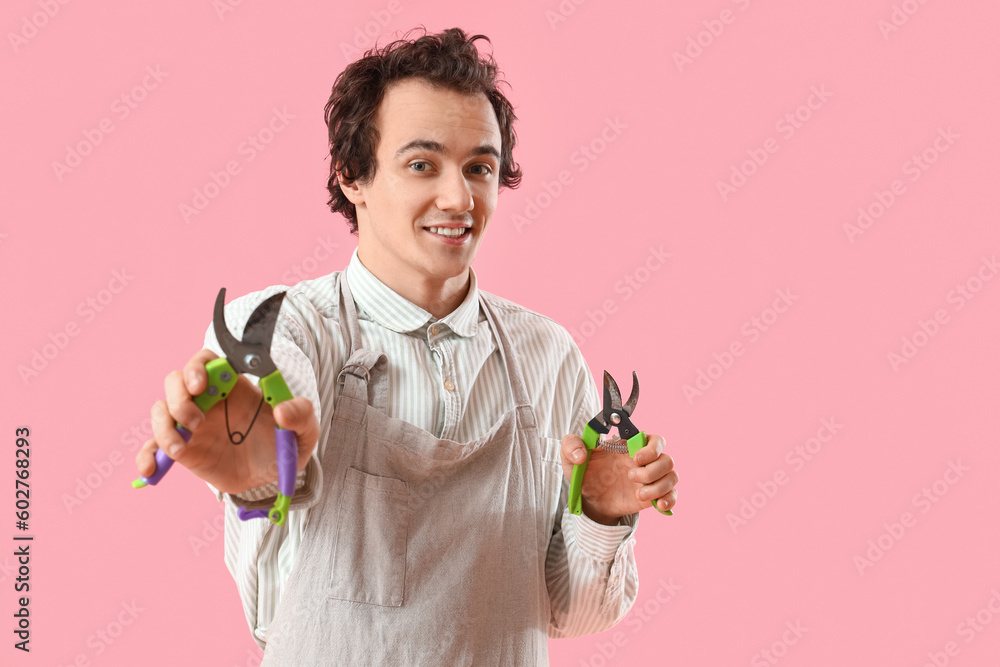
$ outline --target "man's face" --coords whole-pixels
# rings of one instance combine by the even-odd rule
[[[405,285],[420,285],[424,288],[449,285],[455,288],[465,285],[470,267],[497,204],[501,137],[496,115],[485,95],[472,96],[434,87],[420,79],[407,79],[389,86],[375,118],[380,137],[376,152],[377,170],[371,183],[343,189],[357,208],[359,227],[359,258],[382,281],[398,291]]]

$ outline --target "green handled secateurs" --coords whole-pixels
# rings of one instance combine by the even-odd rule
[[[264,400],[272,407],[293,397],[270,355],[271,343],[281,304],[286,292],[274,294],[259,305],[250,316],[245,326],[242,339],[235,338],[227,328],[224,316],[225,288],[221,288],[217,296],[214,311],[213,324],[217,339],[226,356],[207,362],[208,388],[193,399],[194,403],[204,412],[226,397],[236,384],[238,374],[246,373],[258,376]],[[284,525],[294,491],[298,459],[297,439],[295,432],[275,426],[275,433],[279,492],[271,510],[248,510],[241,506],[238,511],[239,519],[266,518],[278,525]],[[133,487],[138,488],[157,484],[174,463],[162,449],[155,453],[156,472],[148,477],[141,477],[133,482]],[[193,435],[176,422],[175,427],[186,443]],[[232,441],[240,445],[241,439]]]
[[[587,459],[582,463],[573,467],[568,504],[570,512],[578,515],[582,513],[582,499],[581,495],[583,480],[591,453],[595,448],[629,455],[634,458],[635,454],[647,444],[645,433],[639,430],[630,419],[638,400],[639,386],[636,374],[633,371],[633,384],[629,399],[623,406],[619,389],[615,381],[606,370],[604,376],[604,398],[602,411],[588,422],[581,437],[588,449]],[[617,427],[618,439],[611,441],[601,441],[599,436],[608,434],[611,427]],[[661,511],[656,506],[656,499],[652,499],[652,505],[660,514],[673,515],[671,510]]]

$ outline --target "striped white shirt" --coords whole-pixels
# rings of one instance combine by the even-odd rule
[[[238,298],[226,306],[225,315],[230,331],[241,333],[250,314],[266,297],[287,289],[270,351],[293,395],[310,398],[322,426],[319,442],[305,470],[299,473],[294,497],[284,527],[259,518],[242,523],[235,514],[238,506],[269,509],[277,492],[276,483],[249,490],[239,497],[213,491],[225,504],[225,562],[236,582],[251,632],[261,649],[302,542],[306,517],[321,493],[320,462],[333,412],[334,392],[319,390],[337,384],[324,380],[338,375],[345,362],[346,347],[339,323],[333,274],[290,287],[276,286]],[[473,271],[468,295],[458,308],[439,320],[391,290],[362,265],[355,251],[346,271],[357,306],[363,346],[383,352],[389,360],[388,416],[406,421],[444,439],[466,442],[482,437],[512,405],[509,383],[498,347],[479,302],[477,279]],[[602,631],[619,622],[632,606],[639,588],[633,546],[638,514],[623,517],[619,526],[605,526],[565,509],[569,483],[564,481],[556,523],[546,557],[546,582],[552,612],[547,631],[550,637],[574,637]],[[585,361],[568,332],[552,320],[502,299],[498,317],[516,349],[541,436],[555,452],[564,434],[581,434],[587,421],[601,409],[599,395]],[[211,325],[204,346],[222,355]],[[332,350],[318,349],[317,340],[332,340]]]

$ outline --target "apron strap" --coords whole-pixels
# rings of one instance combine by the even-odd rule
[[[481,307],[484,311],[504,362],[512,394],[514,405],[518,407],[530,406],[529,398],[517,353],[515,347],[500,324],[496,312],[489,303],[482,291],[480,291],[480,301]]]
[[[338,306],[338,317],[348,356],[349,358],[353,350],[358,350],[362,348],[361,333],[359,321],[354,298],[346,278],[346,271],[340,271],[337,276],[335,289],[339,295]]]
[[[387,415],[387,400],[389,388],[389,382],[387,368],[388,361],[386,355],[372,350],[359,349],[354,351],[348,361],[338,375],[337,384],[343,386],[342,395],[346,395],[371,406]]]
[[[338,314],[348,358],[337,379],[337,384],[343,386],[343,393],[369,405],[387,415],[387,402],[389,386],[388,361],[385,355],[373,350],[368,350],[362,347],[360,326],[353,296],[346,278],[346,272],[341,271],[337,278],[337,290],[339,294]]]

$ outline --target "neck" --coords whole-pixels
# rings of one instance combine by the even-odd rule
[[[381,269],[377,262],[371,262],[359,248],[358,258],[365,267],[385,285],[408,301],[420,307],[431,314],[436,319],[441,319],[458,308],[467,296],[471,285],[471,274],[468,269],[463,275],[445,279],[438,279],[432,276],[422,275],[417,276],[400,274]]]

